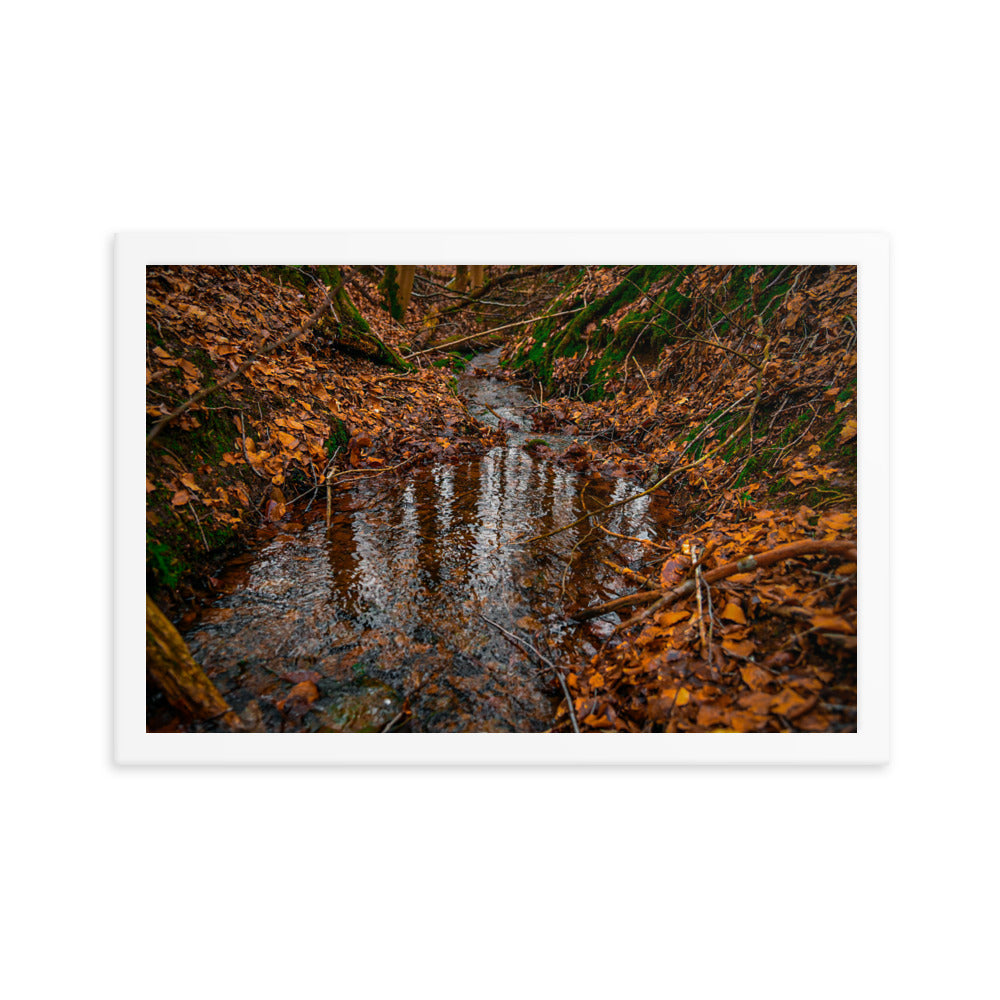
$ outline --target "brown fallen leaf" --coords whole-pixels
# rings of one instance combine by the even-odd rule
[[[746,617],[740,606],[733,602],[728,602],[720,615],[722,619],[732,621],[741,624],[746,624]]]

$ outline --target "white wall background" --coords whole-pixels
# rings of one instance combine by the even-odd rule
[[[56,3],[8,11],[4,33],[3,358],[5,601],[2,735],[5,766],[3,977],[13,997],[389,996],[612,996],[984,996],[996,982],[986,951],[995,938],[997,641],[994,635],[996,291],[995,18],[985,5],[741,3],[658,5],[619,3],[398,4]],[[420,770],[119,770],[111,764],[110,561],[111,234],[120,229],[342,229],[877,229],[893,236],[894,418],[894,763],[883,769]]]

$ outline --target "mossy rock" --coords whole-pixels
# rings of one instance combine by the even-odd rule
[[[381,682],[368,678],[360,678],[337,692],[326,706],[317,710],[316,714],[319,725],[316,731],[323,733],[350,732],[380,732],[399,712],[403,700],[394,690]]]

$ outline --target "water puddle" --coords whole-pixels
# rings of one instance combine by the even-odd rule
[[[610,626],[602,621],[570,627],[564,609],[609,599],[636,588],[606,562],[643,558],[643,547],[584,524],[538,543],[512,543],[574,520],[592,507],[633,493],[635,484],[596,480],[538,455],[531,439],[542,438],[557,453],[572,445],[573,438],[532,431],[530,415],[534,401],[525,388],[473,370],[496,368],[497,350],[476,357],[458,383],[471,415],[486,423],[509,422],[507,442],[473,460],[418,468],[391,482],[386,476],[364,479],[336,494],[329,531],[322,511],[314,511],[298,531],[276,534],[260,551],[231,565],[222,577],[222,596],[185,636],[194,654],[250,727],[265,731],[378,731],[402,722],[408,731],[543,731],[551,728],[561,691],[553,672],[525,654],[482,618],[487,618],[532,644],[552,660],[572,666],[590,657]],[[604,516],[603,525],[617,534],[667,542],[672,532],[656,499],[646,497]]]

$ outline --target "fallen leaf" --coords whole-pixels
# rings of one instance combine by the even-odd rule
[[[746,624],[746,618],[740,606],[733,602],[728,602],[720,615],[722,619],[732,621],[741,624]]]
[[[760,691],[774,679],[769,672],[758,666],[754,665],[744,667],[740,668],[740,673],[745,683],[754,691]]]
[[[754,642],[749,639],[737,640],[739,639],[724,638],[722,644],[723,648],[729,655],[741,658],[746,658],[753,654],[756,647]]]
[[[814,695],[808,698],[803,697],[789,687],[785,687],[771,700],[771,711],[775,714],[781,715],[791,720],[805,713],[817,703],[818,697]]]
[[[821,613],[813,616],[810,620],[813,627],[820,630],[837,632],[850,635],[854,634],[855,630],[846,620],[839,616]]]

